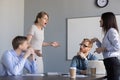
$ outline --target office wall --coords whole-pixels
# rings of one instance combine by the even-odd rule
[[[103,8],[98,8],[95,4],[95,0],[25,0],[25,15],[24,20],[25,31],[24,29],[25,34],[26,36],[26,34],[33,23],[33,22],[35,19],[36,14],[40,11],[45,11],[49,13],[50,17],[49,22],[46,28],[45,29],[45,41],[57,41],[62,45],[58,48],[54,48],[50,47],[43,48],[44,64],[45,68],[45,72],[53,71],[58,72],[68,72],[69,64],[70,66],[70,61],[66,61],[67,50],[66,41],[67,36],[66,34],[67,26],[66,19],[70,18],[81,17],[98,16],[102,15],[100,14],[107,11],[112,11],[116,14],[120,14],[120,9],[119,11],[120,4],[119,6],[120,0],[109,0],[109,3],[107,7]]]
[[[17,35],[23,35],[24,31],[23,28],[24,30],[24,0],[0,0],[0,58],[2,54],[5,50],[8,50],[12,48],[11,46],[11,42],[13,38]]]

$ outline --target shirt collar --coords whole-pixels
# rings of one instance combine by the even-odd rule
[[[13,55],[19,57],[23,55],[23,51],[19,56],[13,48],[11,51]]]

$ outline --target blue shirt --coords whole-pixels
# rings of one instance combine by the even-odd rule
[[[36,71],[36,65],[34,61],[31,61],[31,63],[28,59],[24,59],[23,56],[24,53],[20,53],[22,54],[18,56],[14,50],[9,50],[11,51],[7,51],[3,54],[2,59],[1,61],[4,67],[5,67],[6,73],[5,75],[22,75],[23,74],[23,70],[24,68],[28,70],[29,73],[35,73]]]
[[[97,60],[97,57],[93,54],[91,53],[90,52],[86,58],[88,59],[84,59],[82,58],[78,55],[73,57],[70,67],[76,67],[77,71],[76,71],[79,75],[81,70],[86,70],[88,66],[88,60]]]
[[[0,76],[4,76],[6,73],[5,69],[2,63],[0,61]]]
[[[120,54],[120,38],[118,33],[116,29],[112,28],[111,27],[105,35],[102,41],[102,43],[98,42],[97,41],[97,46],[100,47],[104,47],[108,50],[103,52],[102,51],[103,55],[104,58],[114,57],[118,57]]]

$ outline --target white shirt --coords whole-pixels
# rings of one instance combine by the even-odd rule
[[[29,34],[33,35],[32,36],[31,45],[35,50],[40,50],[42,54],[42,44],[44,40],[44,29],[40,30],[41,29],[38,29],[36,25],[32,25],[31,30],[30,28]]]

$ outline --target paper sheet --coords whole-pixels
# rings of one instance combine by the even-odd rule
[[[76,75],[76,77],[88,77],[85,75]],[[70,77],[70,75],[62,75],[65,77]]]
[[[22,75],[25,76],[44,76],[44,74],[24,74],[26,75]]]
[[[60,73],[56,72],[48,72],[47,75],[60,75]]]

